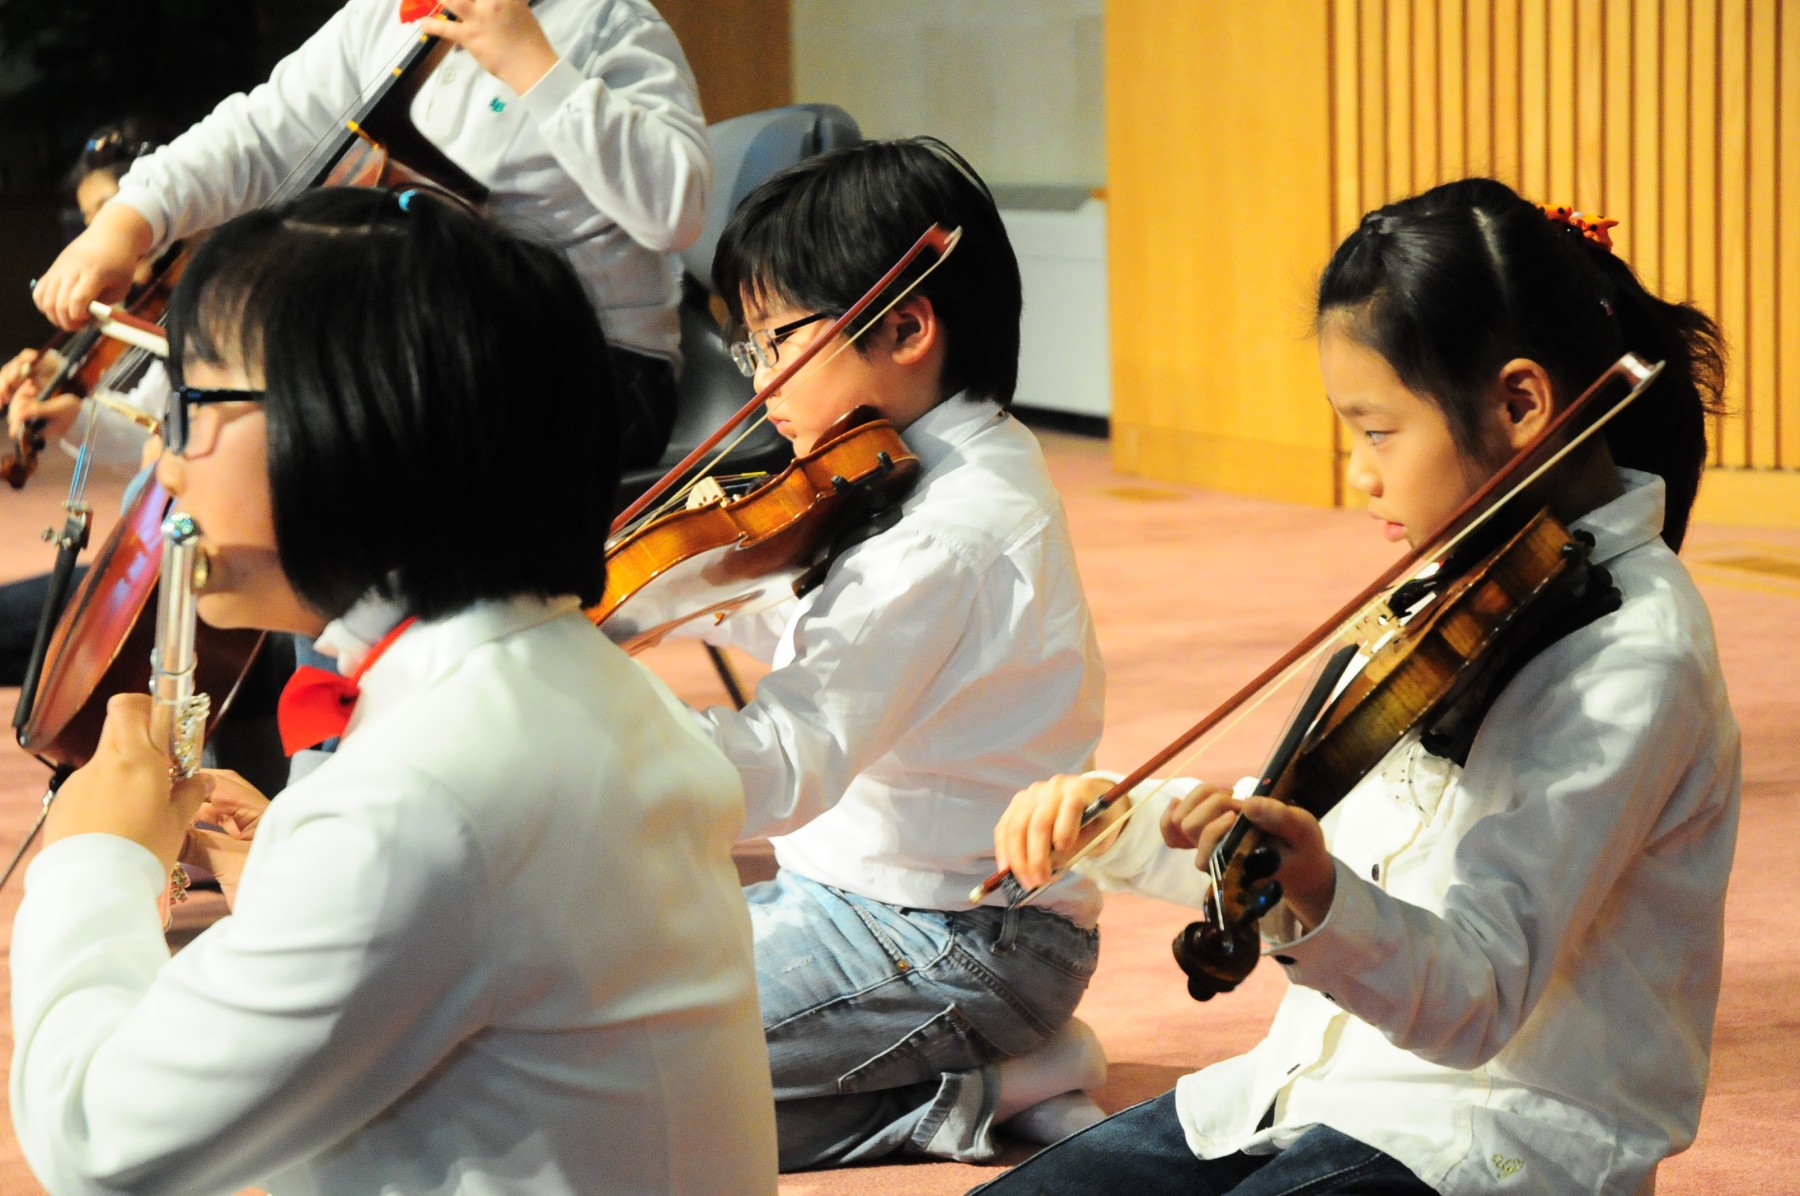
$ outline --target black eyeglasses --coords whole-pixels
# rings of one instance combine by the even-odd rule
[[[817,313],[782,325],[770,330],[763,330],[750,334],[746,339],[732,343],[728,347],[731,358],[741,373],[752,378],[759,368],[773,369],[779,360],[779,344],[796,330],[816,322],[833,318],[827,313]]]
[[[235,402],[262,402],[266,394],[263,390],[204,388],[183,385],[174,387],[164,428],[165,447],[170,451],[188,457],[202,456],[211,451],[216,442],[218,429],[224,421],[218,419],[194,420],[189,412],[192,407]]]

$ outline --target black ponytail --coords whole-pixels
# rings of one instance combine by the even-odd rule
[[[1438,187],[1372,212],[1337,249],[1320,280],[1315,323],[1346,315],[1348,332],[1386,359],[1407,387],[1434,400],[1442,407],[1460,449],[1476,456],[1478,400],[1507,360],[1526,357],[1544,366],[1555,386],[1559,405],[1577,395],[1626,351],[1667,363],[1662,378],[1605,429],[1607,444],[1617,465],[1660,475],[1667,489],[1663,538],[1675,550],[1682,543],[1706,458],[1706,416],[1723,410],[1724,354],[1717,326],[1692,305],[1665,302],[1647,291],[1626,262],[1570,225],[1553,221],[1505,185],[1488,179],[1467,179]]]

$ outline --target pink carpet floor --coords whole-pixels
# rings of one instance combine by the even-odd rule
[[[1129,479],[1113,474],[1102,442],[1048,433],[1044,437],[1067,507],[1108,670],[1108,721],[1099,763],[1129,769],[1221,701],[1379,571],[1393,554],[1359,513],[1302,508]],[[1746,734],[1743,827],[1728,905],[1726,967],[1709,1096],[1697,1144],[1661,1168],[1659,1191],[1667,1196],[1795,1192],[1793,1135],[1800,1124],[1800,952],[1790,934],[1800,906],[1800,705],[1792,678],[1800,674],[1800,532],[1701,527],[1691,535],[1686,557],[1711,604],[1736,712]],[[1284,983],[1274,969],[1261,969],[1240,992],[1201,1007],[1188,1000],[1166,946],[1189,912],[1135,896],[1113,896],[1103,916],[1101,967],[1080,1011],[1106,1044],[1111,1072],[1097,1099],[1110,1112],[1165,1091],[1179,1075],[1250,1046],[1261,1036]],[[1000,1169],[938,1163],[903,1163],[783,1177],[783,1196],[959,1194]],[[25,492],[0,494],[0,581],[42,569],[50,559],[35,533],[55,521],[67,468],[55,462]],[[17,750],[0,749],[0,846],[8,856],[41,797],[43,769]],[[1282,712],[1273,701],[1219,748],[1183,771],[1228,780],[1252,768]],[[705,705],[723,700],[702,655],[690,646],[670,646],[645,658],[686,698]],[[38,1192],[7,1129],[0,1125],[0,1195]],[[0,896],[0,944],[17,903],[16,884]],[[105,512],[118,493],[115,480],[94,501]],[[10,1053],[10,1027],[0,1014],[0,1048]],[[11,712],[13,691],[0,690],[0,710]],[[762,861],[753,850],[742,863],[752,872]]]

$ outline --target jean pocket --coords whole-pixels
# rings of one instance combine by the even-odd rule
[[[936,1079],[941,1073],[971,1070],[1000,1055],[956,1005],[950,1005],[907,1034],[893,1045],[842,1076],[839,1081],[839,1092],[845,1094],[885,1090]]]
[[[1098,928],[1082,928],[1059,915],[1041,911],[1021,911],[1022,921],[1015,936],[1013,949],[1071,978],[1085,983],[1091,979],[1097,967],[1099,944]]]

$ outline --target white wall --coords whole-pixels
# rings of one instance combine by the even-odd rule
[[[934,134],[955,147],[993,184],[1103,183],[1105,176],[1103,123],[1102,0],[792,0],[794,100],[837,103],[856,117],[868,137]]]

